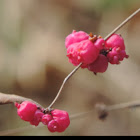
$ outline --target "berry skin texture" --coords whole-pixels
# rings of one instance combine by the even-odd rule
[[[103,73],[107,70],[108,66],[108,61],[107,57],[101,54],[100,54],[95,62],[89,65],[88,68],[89,70],[95,73]]]
[[[104,50],[105,44],[105,40],[101,38],[98,38],[94,44],[96,48],[100,50],[100,52],[103,48]]]
[[[108,38],[105,44],[106,48],[109,50],[110,50],[108,54],[107,55],[108,61],[112,64],[119,64],[121,63],[119,62],[124,60],[124,58],[128,58],[129,57],[126,53],[125,48],[124,40],[121,36],[117,34],[113,34],[110,38]]]
[[[108,49],[112,48],[112,49],[116,47],[116,48],[120,48],[121,50],[125,50],[125,47],[124,40],[121,36],[117,34],[113,34],[112,36],[108,38],[105,44],[105,45]]]
[[[122,50],[119,48],[114,47],[112,50],[112,51],[109,52],[107,56],[108,60],[111,64],[120,64],[120,61],[123,61],[125,57],[126,58],[130,57],[127,55],[125,50]]]
[[[57,110],[54,110],[51,112],[52,120],[48,122],[48,128],[50,132],[59,132],[60,133],[65,131],[70,124],[70,119],[68,113],[65,111],[59,110],[55,109]]]
[[[16,103],[15,105],[18,109],[18,111],[17,112],[19,116],[22,120],[30,122],[31,121],[34,119],[34,115],[37,110],[37,106],[35,104],[28,101],[26,101],[21,104]]]
[[[59,124],[54,120],[53,120],[49,122],[48,125],[48,130],[53,133],[55,132],[59,132]]]
[[[41,112],[41,110],[37,110],[34,115],[33,121],[32,119],[30,122],[30,124],[36,126],[38,126],[41,121],[42,121],[42,116],[43,118],[44,113]]]
[[[81,42],[81,41],[89,39],[89,35],[86,33],[82,31],[76,32],[75,30],[71,33],[73,34],[71,34],[66,37],[65,44],[66,48],[67,48],[71,45],[75,43]]]
[[[52,119],[53,121],[53,119],[52,115],[48,114],[44,114],[46,115],[43,115],[42,119],[42,123],[45,125],[49,125],[48,124]]]
[[[88,40],[85,40],[78,43],[75,43],[69,46],[69,48],[67,50],[67,55],[69,59],[69,62],[73,64],[74,66],[78,66],[81,63],[83,63],[83,66],[85,66],[93,62],[97,59],[98,56],[100,51],[98,50],[100,49],[97,49],[92,41]]]

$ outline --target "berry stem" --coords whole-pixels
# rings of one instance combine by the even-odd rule
[[[137,10],[124,21],[116,28],[108,35],[105,37],[105,40],[107,40],[111,35],[115,33],[119,30],[126,24],[134,17],[140,12],[140,8]]]
[[[64,80],[59,90],[57,95],[53,101],[48,108],[49,111],[53,106],[59,97],[66,83],[73,75],[74,74],[77,72],[80,67],[81,67],[82,63],[80,64],[67,76]]]
[[[82,63],[80,64],[66,77],[63,82],[60,88],[60,89],[57,94],[54,100],[53,101],[46,110],[51,110],[51,109],[61,94],[62,91],[66,83],[73,75],[73,74],[77,72],[80,67],[81,67]],[[116,28],[109,34],[103,39],[106,40],[111,36],[111,35],[115,33],[120,29],[127,23],[136,15],[140,12],[140,8],[137,10],[124,21]]]

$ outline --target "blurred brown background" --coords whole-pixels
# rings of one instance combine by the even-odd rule
[[[15,94],[31,98],[37,101],[41,104],[47,107],[55,97],[63,80],[74,68],[68,61],[66,54],[66,50],[64,45],[65,37],[72,32],[73,29],[78,30],[83,30],[87,32],[93,32],[94,34],[101,35],[104,37],[109,33],[127,17],[137,9],[140,8],[140,0],[84,0],[0,0],[0,91],[9,94]],[[66,85],[60,98],[55,105],[56,108],[68,111],[70,115],[91,110],[96,103],[102,102],[109,105],[138,100],[140,99],[140,44],[139,38],[140,34],[140,13],[135,18],[118,32],[124,37],[127,49],[127,53],[131,56],[129,59],[124,61],[118,66],[114,66],[110,65],[108,70],[106,73],[96,76],[87,70],[79,70]],[[9,135],[65,135],[76,136],[80,135],[84,136],[93,135],[140,135],[140,109],[134,110],[127,110],[112,112],[105,122],[101,122],[97,117],[97,114],[94,112],[82,118],[76,119],[71,121],[71,124],[67,131],[61,134],[55,133],[49,133],[46,126],[42,127],[34,128],[11,134]],[[11,105],[6,105],[4,106],[0,106],[0,131],[6,131],[17,128],[28,126],[29,124],[20,120],[16,113],[16,109]]]

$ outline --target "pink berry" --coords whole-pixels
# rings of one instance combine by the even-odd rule
[[[47,124],[53,119],[52,115],[48,114],[44,114],[46,115],[43,115],[42,119],[42,123],[45,125],[49,125]]]
[[[52,132],[64,132],[70,124],[70,119],[68,113],[66,111],[56,110],[58,109],[54,110],[51,112],[51,114],[53,118],[48,124],[48,129]]]
[[[83,63],[83,65],[87,65],[94,62],[97,58],[99,54],[100,50],[96,48],[93,42],[89,40],[85,40],[78,43],[75,43],[69,46],[69,48],[67,50],[67,55],[69,59],[69,62],[73,64],[75,66],[80,65],[78,64]]]
[[[48,125],[48,130],[53,133],[54,132],[58,132],[59,128],[59,124],[54,120],[53,120],[49,122]]]
[[[32,121],[34,119],[34,115],[37,110],[37,106],[35,104],[28,101],[27,101],[23,102],[23,103],[19,105],[18,103],[15,104],[18,109],[18,111],[17,112],[21,119],[25,121]]]
[[[122,50],[119,48],[114,47],[112,50],[113,51],[110,51],[107,55],[108,61],[112,64],[119,64],[121,63],[119,62],[124,60],[124,58],[128,58],[128,56],[125,51],[126,50]]]
[[[108,61],[112,64],[119,64],[121,63],[119,62],[124,60],[124,58],[128,58],[128,55],[126,54],[124,40],[121,36],[117,34],[113,34],[110,38],[108,38],[105,45],[106,47],[109,51],[109,53],[107,55]]]
[[[89,70],[95,73],[103,73],[107,70],[108,66],[108,61],[107,57],[101,54],[100,54],[95,62],[89,65],[88,68]]]
[[[94,43],[95,47],[99,49],[100,50],[104,49],[105,45],[105,40],[101,38],[98,38]]]
[[[89,35],[86,33],[82,31],[76,32],[75,30],[71,33],[73,34],[68,35],[66,38],[65,45],[67,49],[70,45],[71,45],[75,43],[81,42],[81,41],[89,39]]]
[[[112,36],[108,38],[105,44],[105,45],[108,49],[113,48],[111,49],[116,48],[120,48],[121,50],[125,50],[125,47],[124,40],[121,36],[117,34],[113,34]]]
[[[30,121],[30,124],[33,125],[38,126],[41,121],[42,121],[42,116],[43,118],[44,112],[43,114],[41,110],[37,110],[34,115],[34,117],[32,121]]]

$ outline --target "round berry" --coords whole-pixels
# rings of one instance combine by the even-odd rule
[[[97,49],[92,41],[88,40],[83,40],[85,41],[81,41],[81,42],[70,45],[68,49],[67,50],[67,55],[69,59],[69,62],[73,64],[74,66],[78,66],[81,63],[83,63],[83,65],[87,65],[94,62],[97,58],[99,54],[100,50],[99,52],[99,49]]]
[[[50,132],[63,132],[67,129],[70,124],[70,119],[68,113],[65,111],[60,110],[56,109],[52,111],[49,113],[51,114],[47,114],[42,117],[42,120],[43,124],[47,125]]]
[[[45,125],[49,125],[47,124],[53,119],[52,115],[48,114],[44,114],[46,115],[43,115],[42,119],[42,123]]]
[[[59,110],[55,109],[57,110],[53,110],[51,113],[53,117],[53,118],[55,121],[56,123],[57,121],[57,132],[64,132],[66,129],[70,124],[70,119],[68,113],[65,111]]]
[[[128,55],[127,55],[125,50],[122,50],[119,48],[114,47],[112,50],[113,51],[110,51],[107,55],[108,61],[112,64],[119,64],[121,63],[119,62],[124,60],[124,58],[128,58]]]
[[[66,48],[67,48],[71,45],[75,43],[81,42],[81,41],[89,39],[89,35],[86,33],[82,31],[76,32],[75,30],[71,33],[73,34],[71,34],[66,37],[65,44]]]
[[[94,43],[95,47],[101,51],[103,48],[104,50],[105,44],[105,40],[101,38],[98,38]]]
[[[100,54],[95,62],[89,65],[88,64],[88,69],[93,72],[96,73],[103,73],[107,70],[108,66],[108,61],[107,57],[101,54]]]
[[[38,109],[35,113],[34,116],[33,120],[30,121],[30,124],[33,125],[38,126],[41,121],[42,121],[42,116],[43,118],[44,113],[42,113],[42,111]]]
[[[17,106],[18,110],[17,112],[21,119],[25,121],[32,121],[34,119],[34,115],[37,110],[37,108],[36,104],[32,103],[28,101],[26,101],[21,104],[20,105],[16,103],[16,108]]]
[[[121,36],[117,34],[113,34],[112,36],[107,39],[105,44],[106,48],[110,49],[110,48],[114,49],[112,48],[120,48],[121,50],[125,50],[125,47],[124,40]]]
[[[53,133],[54,132],[58,132],[59,128],[59,127],[58,123],[54,120],[53,120],[49,122],[48,125],[48,130]]]

